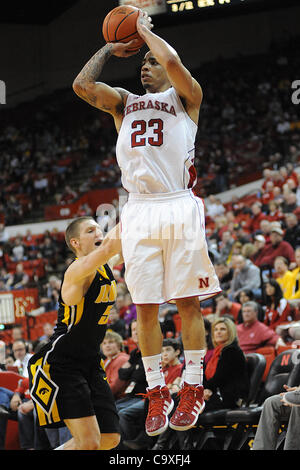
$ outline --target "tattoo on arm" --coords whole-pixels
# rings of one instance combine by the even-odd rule
[[[89,61],[84,67],[78,76],[82,80],[92,82],[96,81],[102,71],[104,65],[108,60],[112,54],[112,44],[107,44],[98,51]]]
[[[87,91],[87,84],[94,84],[97,79],[101,73],[105,64],[112,55],[112,44],[107,44],[99,50],[88,62],[83,68],[76,78],[74,84],[76,87],[77,91],[80,96],[91,104],[95,106],[97,101],[97,96],[92,93]]]

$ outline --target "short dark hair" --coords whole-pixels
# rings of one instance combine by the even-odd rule
[[[70,223],[67,227],[65,234],[65,240],[68,247],[72,252],[76,254],[76,250],[73,247],[70,242],[71,239],[74,238],[78,237],[79,233],[80,224],[88,220],[93,220],[95,219],[91,216],[80,216],[82,217],[77,218]]]
[[[173,348],[175,352],[176,351],[179,350],[181,354],[182,350],[182,347],[181,342],[177,340],[174,338],[167,338],[163,340],[163,342],[162,346],[165,347],[169,346]]]

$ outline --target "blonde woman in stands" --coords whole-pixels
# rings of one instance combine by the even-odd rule
[[[245,356],[239,344],[236,327],[231,319],[225,317],[221,317],[212,322],[211,333],[212,340],[214,347],[214,351],[206,366],[204,376],[204,394],[206,405],[206,411],[224,408],[236,408],[242,399],[248,395],[249,385]]]

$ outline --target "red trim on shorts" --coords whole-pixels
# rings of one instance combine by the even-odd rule
[[[133,302],[135,306],[136,305],[163,305],[163,304],[171,301],[172,300],[188,299],[189,298],[200,297],[206,295],[210,295],[210,297],[208,297],[204,300],[208,300],[223,292],[222,290],[218,291],[218,292],[210,294],[197,294],[186,297],[182,297],[172,298],[163,302],[160,303],[156,302],[149,302],[139,303]]]
[[[188,298],[199,297],[207,295],[210,295],[210,297],[208,297],[204,300],[209,300],[209,299],[214,297],[219,294],[222,293],[222,290],[219,291],[215,293],[212,293],[211,296],[208,292],[208,294],[199,294],[187,297],[181,297],[173,298],[167,301],[167,302],[171,300],[178,300]]]

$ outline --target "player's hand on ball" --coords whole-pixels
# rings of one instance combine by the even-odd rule
[[[118,42],[120,43],[110,43],[112,46],[112,54],[118,57],[122,57],[124,58],[137,54],[139,51],[139,49],[134,51],[129,51],[128,48],[134,46],[139,41],[136,39],[134,39],[129,42],[125,43]]]
[[[143,35],[147,30],[151,30],[153,27],[152,21],[151,17],[148,16],[147,12],[141,10],[137,19],[137,31],[139,35],[143,38]]]

